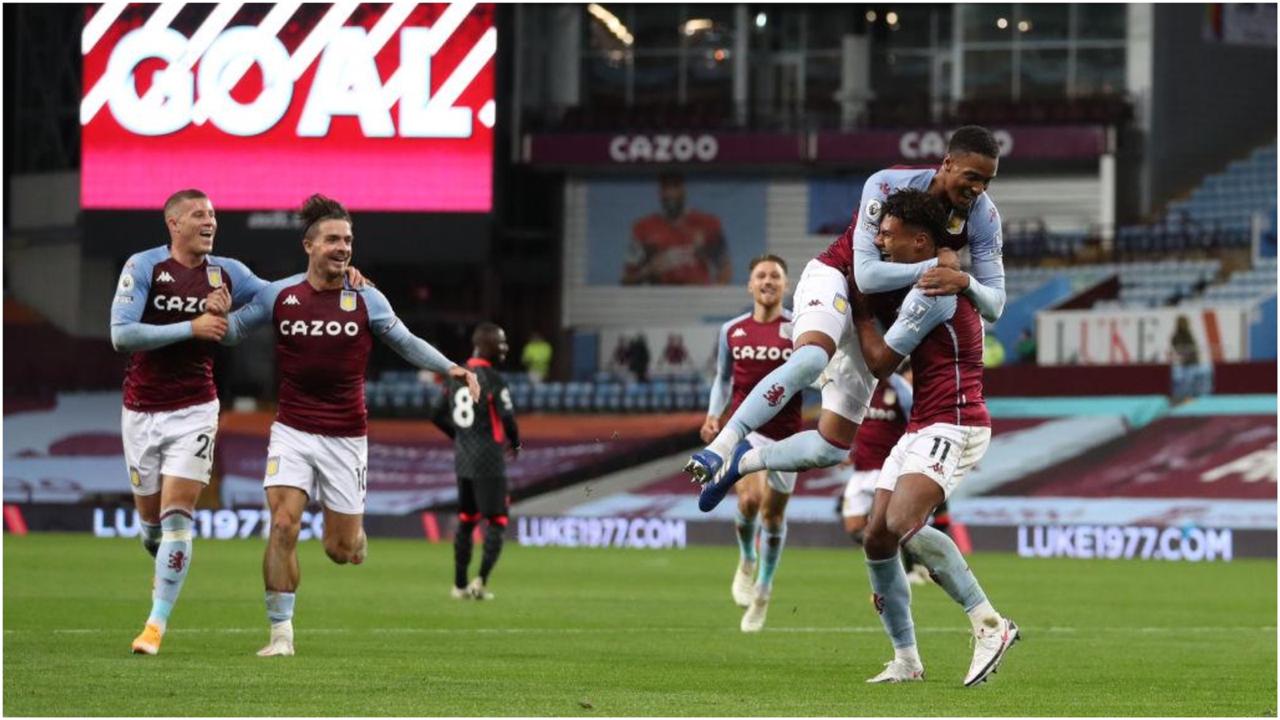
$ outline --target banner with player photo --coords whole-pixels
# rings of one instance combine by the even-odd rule
[[[757,180],[693,179],[673,172],[643,179],[593,179],[586,184],[587,285],[599,286],[707,286],[742,285],[747,281],[747,260],[765,251],[766,182]]]

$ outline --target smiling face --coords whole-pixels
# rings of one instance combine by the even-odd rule
[[[327,219],[318,221],[304,241],[304,248],[309,258],[309,272],[331,280],[342,276],[350,263],[353,250],[353,236],[350,222],[342,219]]]
[[[899,263],[914,263],[929,259],[936,254],[936,245],[928,232],[905,223],[896,216],[887,216],[882,219],[879,232],[876,238],[876,244],[881,246],[892,262]]]
[[[748,283],[748,289],[755,303],[769,312],[781,304],[788,286],[788,282],[786,272],[778,262],[770,260],[764,260],[755,264],[751,271]]]
[[[945,155],[937,176],[940,180],[940,186],[948,202],[952,207],[967,213],[974,203],[987,189],[998,170],[998,159],[971,152]]]
[[[214,209],[210,200],[206,197],[185,199],[177,203],[165,217],[174,248],[180,252],[198,255],[206,255],[212,252],[217,225]]]

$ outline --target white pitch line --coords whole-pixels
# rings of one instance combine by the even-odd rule
[[[82,33],[82,55],[88,55],[127,5],[127,2],[113,0],[102,5],[86,25]]]
[[[620,626],[607,628],[558,627],[538,628],[426,628],[401,627],[379,628],[297,628],[296,632],[301,635],[314,634],[463,635],[472,634],[571,634],[586,635],[627,633],[631,634],[656,633],[741,633],[736,627],[636,627]],[[1049,634],[1075,634],[1085,630],[1096,633],[1165,634],[1190,634],[1232,632],[1275,632],[1276,626],[1197,626],[1097,627],[1081,628],[1066,626],[1024,627],[1032,635]],[[883,627],[873,626],[765,628],[768,632],[795,634],[875,634],[883,632]],[[118,634],[132,632],[127,628],[66,628],[47,630],[5,628],[5,634],[47,634],[74,635]],[[173,628],[169,632],[197,634],[242,634],[267,632],[265,627],[233,627]],[[914,629],[921,633],[967,634],[971,631],[962,626],[918,627]]]
[[[475,7],[476,2],[458,2],[449,5],[428,31],[427,40],[427,54],[431,58],[453,34]],[[401,64],[392,74],[384,85],[383,92],[383,105],[389,110],[401,98]]]

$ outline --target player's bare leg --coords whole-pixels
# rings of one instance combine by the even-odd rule
[[[297,589],[300,582],[300,571],[297,559],[296,546],[301,527],[301,517],[307,501],[306,493],[294,487],[275,486],[265,488],[271,519],[268,541],[264,555],[263,568],[267,614],[271,627],[270,642],[258,652],[259,657],[294,655],[292,618]]]
[[[368,547],[367,536],[363,527],[363,515],[336,512],[326,507],[324,511],[325,523],[323,543],[326,554],[336,564],[360,564],[366,559]]]
[[[156,548],[151,611],[142,632],[132,643],[133,653],[153,655],[157,654],[171,612],[177,601],[191,562],[193,537],[192,532],[192,521],[195,505],[205,484],[195,480],[165,475],[161,477],[161,492],[140,498],[150,511],[153,506],[158,508],[153,516],[157,518],[162,529],[162,537]]]
[[[735,519],[735,530],[739,551],[739,559],[731,586],[731,595],[736,605],[746,608],[752,600],[758,561],[756,545],[758,523],[757,519],[765,485],[765,473],[759,472],[747,476],[734,487],[738,497],[737,517]]]
[[[152,558],[156,556],[162,537],[162,530],[160,522],[161,498],[161,493],[157,492],[150,495],[144,495],[134,494],[134,503],[139,516],[141,527],[140,538],[142,545]]]
[[[748,434],[766,423],[798,392],[815,382],[835,354],[836,341],[824,332],[812,330],[802,333],[793,343],[794,351],[787,361],[767,375],[754,387],[715,438],[705,449],[694,453],[684,469],[696,482],[704,484],[715,480],[735,449]]]
[[[759,575],[754,585],[751,601],[740,623],[740,629],[744,632],[758,632],[763,628],[772,591],[773,579],[785,541],[787,528],[785,514],[790,494],[779,491],[766,482],[761,509],[762,530],[761,535],[761,558]]]

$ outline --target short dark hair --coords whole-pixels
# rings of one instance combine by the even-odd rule
[[[321,221],[331,219],[344,220],[353,224],[350,214],[342,204],[317,192],[306,199],[298,213],[299,218],[304,226],[304,237],[311,237],[313,227]]]
[[[936,244],[943,238],[947,222],[947,213],[940,201],[925,191],[909,188],[905,188],[890,194],[883,203],[882,217],[892,216],[898,218],[902,223],[920,228],[926,231]]]
[[[163,213],[166,218],[176,209],[177,205],[186,200],[197,199],[207,199],[208,195],[199,189],[191,188],[187,188],[174,193],[164,202]]]
[[[771,253],[765,253],[754,257],[750,260],[748,270],[749,273],[753,271],[755,266],[763,262],[775,262],[781,267],[784,273],[788,272],[787,262],[779,256]]]
[[[999,145],[992,133],[984,127],[975,125],[962,126],[954,131],[949,141],[948,148],[948,154],[976,153],[994,159],[999,159]]]
[[[497,333],[503,331],[500,325],[490,321],[483,321],[477,325],[472,334],[472,341],[473,345],[478,345],[487,337],[495,336]]]

